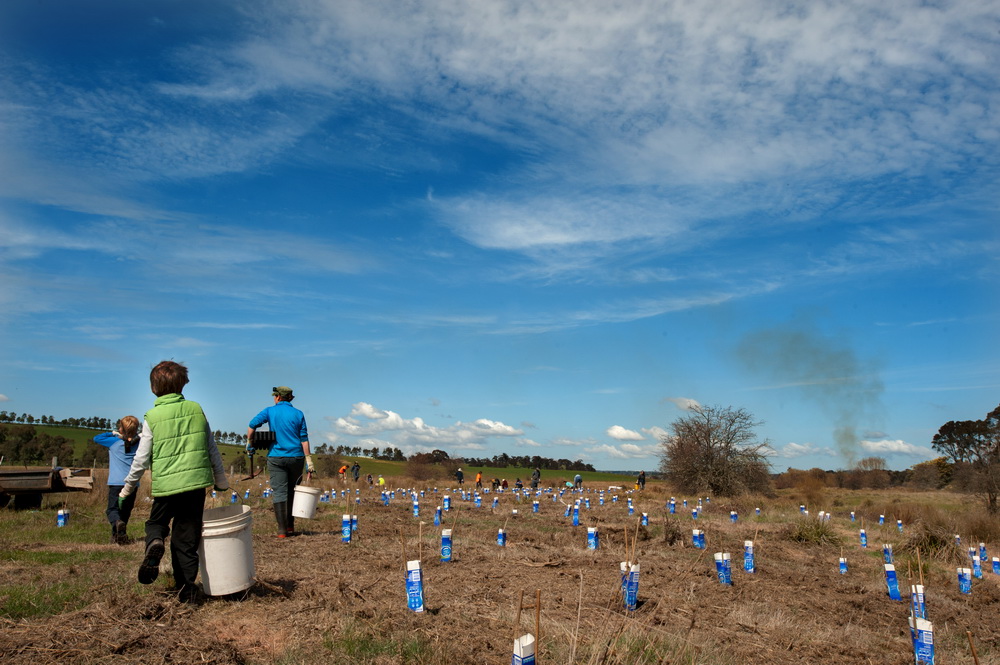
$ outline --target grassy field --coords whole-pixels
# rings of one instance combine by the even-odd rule
[[[513,634],[535,631],[533,610],[517,611],[520,594],[530,606],[538,589],[541,598],[539,660],[544,663],[733,665],[747,662],[786,665],[826,662],[912,664],[906,604],[887,598],[880,544],[893,544],[901,587],[923,575],[941,663],[973,663],[966,632],[971,630],[981,665],[1000,665],[1000,577],[987,571],[968,597],[957,591],[955,567],[968,561],[963,545],[985,543],[992,555],[1000,554],[1000,525],[981,510],[973,498],[951,492],[784,490],[772,496],[706,499],[697,522],[680,505],[698,498],[677,496],[678,514],[671,515],[664,509],[673,489],[651,480],[645,492],[608,491],[601,506],[598,491],[621,482],[587,479],[584,494],[558,493],[557,479],[546,474],[539,514],[531,513],[530,498],[504,493],[496,510],[462,499],[452,482],[416,481],[401,474],[406,465],[374,461],[392,487],[424,492],[421,517],[413,517],[409,494],[398,492],[386,507],[377,491],[362,487],[359,495],[341,498],[338,478],[319,477],[313,483],[337,495],[309,520],[297,519],[300,537],[277,540],[269,502],[261,497],[267,477],[233,483],[253,512],[252,537],[256,582],[246,593],[182,605],[172,587],[168,554],[159,581],[147,587],[137,583],[135,574],[143,545],[110,545],[101,472],[94,492],[46,495],[41,511],[0,510],[0,663],[21,664],[131,662],[181,662],[382,665],[400,663],[509,663]],[[418,615],[406,609],[402,567],[403,558],[423,561],[426,612]],[[642,567],[637,610],[623,609],[618,569],[627,548]],[[440,530],[433,525],[433,506],[448,492],[455,506],[442,525],[454,529],[453,562],[439,560]],[[713,552],[733,554],[733,586],[720,585],[714,572]],[[139,539],[149,508],[147,485],[143,485],[129,533]],[[359,531],[349,544],[341,542],[340,517],[346,510],[359,516]],[[754,539],[758,570],[752,574],[740,570],[743,542]],[[591,502],[575,528],[564,510],[575,498]],[[587,526],[599,528],[601,549],[586,549]],[[643,527],[627,512],[627,497],[651,520]],[[692,547],[691,528],[705,530],[708,550]],[[69,525],[56,527],[57,508],[70,509]],[[869,549],[860,549],[857,534],[863,523],[869,535]],[[838,574],[838,557],[849,559],[849,574]],[[508,533],[506,548],[495,544],[499,527]],[[828,523],[815,520],[820,509],[834,515]],[[228,496],[206,502],[222,506]]]

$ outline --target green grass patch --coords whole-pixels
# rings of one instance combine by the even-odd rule
[[[83,607],[92,601],[88,593],[88,587],[81,581],[61,581],[40,586],[36,583],[9,586],[0,591],[0,616],[14,620],[51,616]]]
[[[25,564],[50,565],[56,564],[69,565],[78,565],[97,562],[129,560],[135,558],[135,552],[121,548],[103,550],[77,550],[63,551],[18,549],[14,550],[0,550],[0,561]]]
[[[412,636],[400,639],[382,634],[376,635],[359,629],[354,625],[350,625],[339,635],[326,634],[322,645],[331,653],[346,660],[332,662],[358,663],[362,664],[367,663],[382,662],[382,657],[393,656],[400,658],[396,662],[417,664],[434,662],[434,651],[426,639],[420,636]]]

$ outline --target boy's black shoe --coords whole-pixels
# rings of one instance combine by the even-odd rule
[[[138,570],[138,581],[143,584],[150,584],[157,579],[159,572],[159,564],[165,550],[164,543],[162,539],[157,538],[149,542],[146,547],[144,558]]]
[[[128,543],[127,530],[127,526],[125,522],[118,520],[113,524],[113,539],[116,544],[120,545],[124,545]]]
[[[199,605],[204,601],[204,594],[198,586],[194,585],[185,585],[180,588],[178,595],[178,600],[182,603],[186,604]]]

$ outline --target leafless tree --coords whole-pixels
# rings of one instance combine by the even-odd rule
[[[671,480],[679,491],[687,493],[709,492],[722,496],[732,496],[750,492],[767,491],[770,486],[770,466],[765,455],[769,447],[767,441],[758,441],[755,428],[762,424],[743,408],[701,406],[692,410],[690,415],[678,419],[669,426],[672,433],[661,438],[660,470]]]

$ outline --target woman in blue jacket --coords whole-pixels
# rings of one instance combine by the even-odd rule
[[[139,441],[138,433],[139,421],[135,416],[129,415],[118,421],[115,431],[101,434],[93,438],[94,442],[109,449],[108,497],[107,518],[112,527],[112,542],[122,545],[127,544],[127,525],[135,502],[136,492],[131,493],[119,506],[118,499],[133,461]]]

